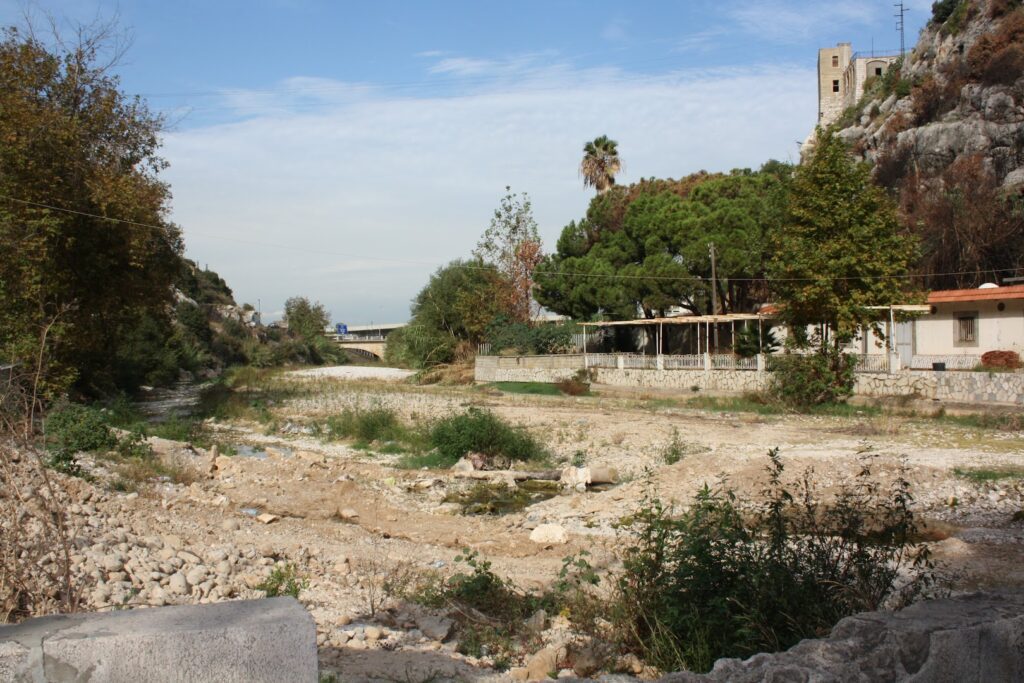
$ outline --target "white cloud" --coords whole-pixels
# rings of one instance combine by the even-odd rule
[[[164,153],[172,165],[166,175],[175,193],[173,218],[184,227],[190,256],[222,273],[243,302],[261,299],[265,310],[279,308],[286,297],[299,294],[324,302],[336,321],[403,320],[410,300],[438,265],[469,254],[507,186],[530,193],[546,247],[551,250],[563,225],[582,216],[592,193],[583,188],[576,172],[583,142],[605,133],[618,140],[627,171],[621,182],[758,165],[769,158],[791,158],[815,119],[814,71],[803,67],[772,64],[771,68],[682,72],[668,76],[640,78],[614,70],[576,71],[563,65],[530,71],[519,79],[498,79],[455,97],[418,97],[386,90],[352,93],[350,84],[317,81],[317,102],[294,98],[294,79],[274,93],[234,94],[252,108],[246,121],[177,131],[166,137]]]
[[[440,60],[428,69],[432,73],[452,73],[458,75],[476,75],[494,70],[497,66],[497,62],[491,60],[477,59],[461,57],[451,57]]]

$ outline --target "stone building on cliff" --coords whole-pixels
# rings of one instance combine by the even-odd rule
[[[886,71],[900,56],[900,52],[853,52],[851,43],[839,43],[835,47],[819,49],[817,69],[818,79],[818,109],[817,126],[825,127],[837,120],[846,109],[857,104],[864,91],[868,79],[881,77]]]

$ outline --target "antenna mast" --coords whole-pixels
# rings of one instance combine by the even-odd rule
[[[902,58],[905,53],[905,33],[904,29],[905,25],[905,17],[906,9],[902,1],[894,4],[894,8],[898,12],[894,15],[897,21],[896,28],[900,35],[900,54]]]

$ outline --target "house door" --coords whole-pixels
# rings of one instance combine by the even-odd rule
[[[896,350],[903,368],[909,368],[912,362],[914,351],[914,324],[911,320],[904,322],[897,322],[895,326],[895,333],[894,335]]]

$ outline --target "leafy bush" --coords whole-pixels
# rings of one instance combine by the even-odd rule
[[[957,35],[962,31],[966,23],[973,14],[972,2],[969,0],[958,0],[941,24],[940,32],[945,36]],[[945,14],[945,8],[943,10]]]
[[[336,438],[354,438],[363,442],[384,441],[399,441],[407,436],[408,431],[399,419],[393,409],[378,406],[368,409],[347,409],[340,414],[327,418],[327,428],[330,436]]]
[[[308,580],[301,576],[296,567],[291,564],[285,564],[274,568],[269,577],[255,588],[264,592],[266,598],[289,596],[298,599],[300,592],[308,588],[309,584]]]
[[[491,345],[492,352],[497,353],[503,351],[514,350],[524,354],[551,354],[564,353],[572,349],[573,335],[578,332],[578,327],[573,322],[533,325],[521,322],[513,322],[504,317],[500,317],[489,325],[486,331],[486,339]]]
[[[842,617],[861,611],[878,609],[883,603],[905,604],[930,586],[934,579],[926,549],[911,545],[919,529],[910,509],[910,486],[901,472],[887,490],[872,480],[867,460],[855,482],[843,486],[832,505],[819,505],[808,472],[794,493],[781,484],[783,468],[777,450],[769,451],[768,482],[763,502],[749,519],[739,511],[733,491],[701,489],[690,508],[679,516],[657,500],[650,501],[632,520],[637,539],[625,552],[623,572],[618,581],[618,616],[629,646],[661,670],[707,671],[718,657],[746,657],[758,652],[785,649],[804,638],[822,636]],[[897,589],[897,576],[909,576],[902,588]]]
[[[420,369],[449,363],[455,360],[458,340],[451,336],[415,322],[405,327],[395,330],[388,335],[384,361],[390,365]]]
[[[936,25],[941,25],[949,18],[962,2],[962,0],[938,0],[932,4],[932,17],[931,21]]]
[[[430,444],[452,464],[470,452],[480,453],[496,464],[508,465],[515,461],[532,461],[543,460],[548,455],[541,445],[523,428],[510,425],[489,411],[473,407],[462,414],[443,418],[433,426],[430,433]]]
[[[78,469],[75,459],[75,453],[112,449],[117,445],[117,440],[100,411],[79,404],[63,402],[55,406],[47,416],[44,426],[52,466],[63,471],[74,472]]]
[[[784,404],[792,408],[803,409],[822,404],[844,402],[853,392],[856,357],[850,354],[844,354],[831,347],[824,347],[811,354],[773,356],[770,368],[772,372],[769,388],[769,393]]]

